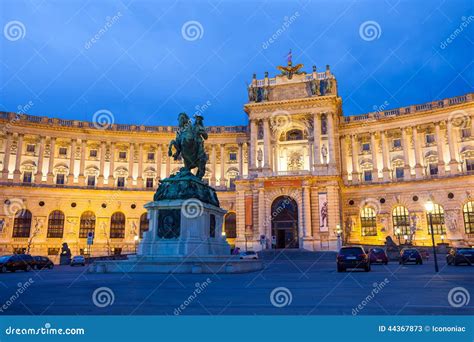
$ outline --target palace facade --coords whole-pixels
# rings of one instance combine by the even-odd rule
[[[423,205],[428,201],[435,203],[432,218],[435,240],[453,245],[474,245],[474,93],[422,104],[387,110],[382,106],[374,112],[353,116],[343,115],[336,79],[328,67],[324,72],[301,73],[298,66],[286,69],[274,78],[254,79],[248,88],[249,102],[243,106],[249,120],[248,126],[209,127],[206,148],[209,158],[205,178],[217,190],[221,206],[226,210],[225,229],[230,245],[257,250],[264,248],[301,248],[309,250],[334,250],[340,242],[383,245],[387,236],[402,242],[409,241],[416,245],[431,245],[428,217]],[[63,243],[67,243],[73,254],[109,255],[134,252],[144,231],[149,228],[144,204],[151,200],[160,180],[178,171],[182,165],[168,156],[168,144],[175,134],[177,127],[112,124],[105,124],[0,112],[0,167],[1,173],[0,254],[23,252],[53,256],[58,254]],[[89,232],[94,232],[93,245],[88,249],[87,238]]]

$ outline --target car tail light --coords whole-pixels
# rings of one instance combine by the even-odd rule
[[[367,255],[365,254],[361,254],[358,256],[364,259],[368,258],[367,257]]]

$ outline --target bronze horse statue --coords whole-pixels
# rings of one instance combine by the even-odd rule
[[[190,171],[195,168],[198,168],[196,175],[201,180],[205,174],[207,158],[204,147],[204,142],[208,137],[208,136],[202,122],[204,117],[195,114],[195,119],[194,126],[187,113],[180,113],[178,119],[179,127],[176,133],[176,138],[170,141],[168,152],[168,155],[176,160],[182,158],[184,162],[184,167],[179,171]],[[173,148],[174,147],[175,151],[173,154]]]

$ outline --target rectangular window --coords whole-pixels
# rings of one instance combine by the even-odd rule
[[[65,179],[65,175],[63,174],[57,174],[56,179],[56,184],[59,185],[64,185]]]
[[[149,161],[154,161],[155,159],[155,153],[153,152],[149,152],[147,155],[148,162]]]
[[[118,177],[117,180],[117,187],[123,188],[125,185],[125,177]]]
[[[429,144],[434,144],[435,142],[435,135],[433,134],[426,134],[425,138],[426,144],[431,145]]]
[[[114,247],[116,248],[112,248],[112,254],[115,255],[121,255],[122,251],[122,248],[120,248]]]
[[[27,144],[27,149],[25,150],[29,153],[34,153],[35,151],[35,144]]]
[[[364,170],[364,181],[369,182],[373,181],[372,180],[372,171],[368,170]]]
[[[472,136],[472,133],[470,128],[463,128],[461,131],[461,137],[464,138],[468,138]]]
[[[430,163],[429,166],[429,174],[432,175],[437,175],[438,173],[438,167],[437,163]]]
[[[466,159],[466,171],[474,171],[474,159]]]
[[[91,175],[90,174],[87,178],[87,185],[90,186],[95,186],[95,176]]]
[[[404,168],[402,167],[398,167],[395,169],[396,173],[396,178],[399,179],[403,179],[404,175]]]
[[[59,155],[62,156],[66,156],[67,154],[67,148],[65,147],[60,147],[59,150]]]
[[[119,154],[119,159],[126,159],[127,155],[127,152],[124,151],[120,151]]]
[[[148,189],[153,188],[154,184],[154,182],[153,178],[149,177],[150,178],[146,178],[146,188]]]
[[[59,255],[60,249],[58,248],[48,248],[48,255]]]
[[[230,162],[231,161],[236,161],[237,159],[237,153],[233,152],[232,151],[229,155]]]
[[[97,150],[90,150],[89,156],[92,158],[96,158],[97,156]]]
[[[402,139],[394,139],[393,142],[393,148],[400,148],[402,147],[401,140]]]
[[[363,143],[362,146],[362,151],[366,152],[370,151],[370,143]]]
[[[23,182],[26,183],[31,183],[32,181],[32,172],[26,171],[25,171],[23,175]]]

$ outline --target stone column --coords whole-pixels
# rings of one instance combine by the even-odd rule
[[[4,157],[3,164],[2,177],[5,182],[8,178],[9,170],[9,166],[11,150],[12,137],[12,133],[8,132],[6,134],[6,139]]]
[[[140,189],[144,187],[143,170],[143,145],[141,142],[139,145],[138,168],[137,187],[137,188],[141,188]]]
[[[211,182],[211,186],[215,186],[216,184],[216,145],[213,144],[212,146],[211,153],[211,161],[212,169]]]
[[[419,136],[417,127],[413,125],[412,129],[412,133],[414,144],[415,152],[414,150],[415,158],[415,175],[416,179],[421,179],[423,176],[423,167],[421,161],[422,161],[421,154],[421,149]]]
[[[70,154],[69,167],[68,180],[67,178],[68,185],[73,185],[74,181],[75,158],[76,148],[76,140],[72,138],[71,143]]]
[[[341,136],[340,139],[341,149],[341,153],[342,161],[341,159],[342,174],[343,180],[346,185],[348,182],[347,160],[348,152],[347,145],[346,136]]]
[[[310,198],[311,194],[310,191],[311,191],[309,186],[303,186],[303,194],[304,218],[303,235],[306,239],[313,236],[311,222],[311,205]]]
[[[161,176],[162,160],[162,147],[163,146],[159,145],[157,147],[157,152],[156,169],[157,175],[156,179],[157,183],[161,180]]]
[[[133,182],[134,162],[134,143],[130,143],[129,148],[129,161],[128,172],[127,183],[127,187],[130,188],[134,187]]]
[[[258,219],[259,235],[266,235],[268,231],[268,220],[265,220],[266,215],[265,214],[265,195],[264,188],[259,188],[258,191]]]
[[[238,143],[238,157],[237,155],[238,163],[239,177],[242,177],[243,175],[243,143]]]
[[[13,179],[15,183],[18,183],[20,180],[21,171],[20,170],[21,165],[21,161],[23,146],[23,134],[18,134],[17,151],[15,163],[14,177]]]
[[[375,132],[371,132],[370,134],[371,140],[372,163],[373,167],[372,172],[372,180],[374,181],[378,181],[378,169],[377,146],[376,141]]]
[[[86,185],[84,172],[85,168],[85,158],[86,152],[87,142],[85,139],[81,139],[81,153],[80,166],[80,170],[78,180],[78,184],[81,186]]]
[[[358,154],[358,144],[356,135],[351,135],[352,155],[352,182],[354,183],[358,183],[359,181],[359,175]]]
[[[54,172],[53,174],[54,169],[55,151],[55,143],[56,139],[55,137],[51,137],[50,140],[50,152],[48,170],[47,179],[47,183],[49,184],[53,184],[54,182]]]
[[[435,123],[435,137],[437,146],[438,158],[438,172],[440,176],[443,176],[445,173],[444,149],[444,144],[445,142],[442,135],[441,134],[440,122],[436,122],[438,123]]]
[[[220,180],[219,185],[222,187],[226,187],[225,170],[225,144],[221,144],[220,149],[221,160],[220,163]]]
[[[115,144],[116,143],[112,142],[110,144],[110,155],[109,168],[108,183],[108,187],[114,187],[115,185],[114,173],[115,167],[114,168],[115,158]]]
[[[314,154],[313,149],[314,143],[313,141],[309,141],[308,144],[308,153],[309,169],[307,169],[311,172],[313,169],[313,163],[314,165],[313,158]]]
[[[452,121],[448,119],[447,124],[447,135],[449,148],[450,158],[449,164],[450,168],[450,174],[453,175],[458,174],[459,170],[459,163],[457,159],[457,152],[456,135],[453,131],[452,125]]]
[[[313,135],[314,139],[313,150],[314,156],[313,161],[315,171],[321,164],[320,144],[321,128],[321,119],[319,114],[314,112],[313,117]]]
[[[266,118],[263,122],[264,128],[264,163],[263,168],[269,170],[270,168],[271,139],[270,134],[269,120],[267,119]]]
[[[408,128],[404,127],[401,129],[402,135],[402,140],[404,159],[404,180],[408,180],[411,179],[411,171],[409,155],[409,142],[407,132],[406,133],[407,129]]]
[[[334,126],[334,114],[333,112],[329,112],[328,114],[327,112],[327,122],[328,144],[328,158],[329,162],[327,163],[331,166],[335,166],[336,164],[335,145],[334,147],[335,140],[334,142],[335,137]]]
[[[250,120],[250,148],[248,158],[249,170],[253,171],[256,167],[256,151],[257,143],[258,129],[256,120]]]
[[[37,184],[41,184],[42,180],[43,172],[44,152],[45,142],[45,138],[44,136],[40,136],[40,141],[38,155],[38,160],[37,171],[35,177],[35,183]]]
[[[388,144],[386,135],[386,131],[382,131],[381,134],[382,147],[383,161],[383,181],[386,182],[390,180],[390,169]]]
[[[105,141],[102,141],[101,144],[100,150],[100,154],[99,159],[100,157],[99,166],[99,171],[98,182],[98,186],[101,187],[104,185],[104,177],[105,159],[106,149],[106,145]]]

